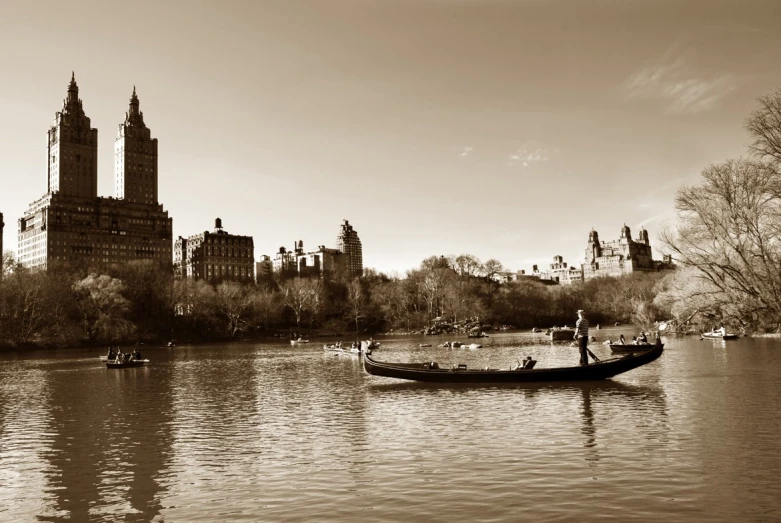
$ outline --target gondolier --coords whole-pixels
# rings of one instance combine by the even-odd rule
[[[579,318],[576,323],[574,338],[578,343],[580,355],[580,365],[583,366],[588,365],[588,345],[589,337],[588,330],[589,326],[583,310],[577,310],[578,318]]]

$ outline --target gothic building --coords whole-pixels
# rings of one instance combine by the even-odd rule
[[[216,218],[213,232],[205,232],[185,238],[180,236],[176,241],[174,247],[174,269],[176,277],[200,279],[213,283],[225,281],[254,282],[254,245],[252,236],[231,235],[222,228],[221,218]]]
[[[597,231],[592,229],[589,234],[588,244],[585,253],[585,261],[583,265],[583,280],[603,276],[618,276],[639,271],[653,271],[658,269],[657,264],[653,260],[647,231],[642,227],[639,232],[639,237],[637,241],[632,240],[630,228],[624,224],[621,230],[619,240],[600,242]]]
[[[363,266],[362,245],[357,233],[345,218],[338,234],[336,244],[336,248],[347,256],[347,268],[349,276],[354,277],[361,277],[363,274]]]
[[[98,133],[85,113],[74,74],[71,79],[61,111],[55,114],[54,125],[48,130],[48,180],[47,193],[32,204],[18,223],[18,261],[29,268],[45,268],[59,264],[84,264],[89,266],[120,263],[136,260],[151,260],[164,264],[171,263],[172,221],[158,200],[157,183],[157,143],[144,123],[135,89],[130,100],[130,107],[115,142],[116,197],[97,197],[97,157]]]

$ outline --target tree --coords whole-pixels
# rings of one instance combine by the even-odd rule
[[[753,139],[749,150],[759,158],[777,166],[781,165],[781,89],[777,89],[772,93],[762,96],[758,100],[760,108],[754,111],[745,122],[745,127]]]
[[[255,295],[252,288],[248,285],[244,285],[234,281],[226,281],[216,286],[216,294],[218,306],[221,313],[227,317],[228,321],[228,331],[233,338],[239,330],[242,324],[246,323],[245,319],[250,313],[254,304]]]
[[[294,312],[296,320],[297,329],[300,330],[301,320],[304,314],[315,312],[318,310],[322,297],[322,281],[304,278],[294,278],[283,283],[282,287],[283,303]]]
[[[354,322],[356,331],[356,335],[360,330],[359,321],[364,318],[364,311],[366,304],[365,294],[360,279],[356,277],[347,284],[347,301],[351,318]]]
[[[134,331],[134,325],[124,317],[129,307],[129,302],[122,294],[124,287],[122,281],[107,275],[98,275],[93,273],[72,285],[78,308],[81,314],[85,338],[91,342],[96,340],[111,341],[121,340]]]
[[[766,164],[742,159],[711,165],[703,171],[700,185],[680,189],[675,197],[679,220],[677,229],[668,229],[662,232],[662,240],[682,265],[694,268],[709,282],[721,301],[730,301],[739,305],[740,313],[747,320],[754,317],[758,322],[777,324],[781,317],[781,185],[778,174]]]

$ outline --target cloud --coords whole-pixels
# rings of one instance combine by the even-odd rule
[[[698,73],[689,65],[690,61],[683,55],[671,60],[671,56],[676,50],[675,46],[662,57],[660,63],[646,67],[636,72],[627,79],[622,86],[628,100],[638,99],[660,100],[668,104],[667,111],[673,113],[698,113],[709,109],[736,88],[734,76],[729,74],[709,75]]]
[[[546,147],[535,141],[527,141],[520,146],[516,151],[508,155],[507,159],[510,166],[520,165],[525,168],[535,163],[548,161],[551,154],[556,153],[558,149]]]
[[[464,146],[463,148],[462,146],[462,150],[458,155],[461,157],[465,157],[469,155],[474,149],[473,147],[468,146]]]

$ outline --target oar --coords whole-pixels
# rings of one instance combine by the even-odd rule
[[[586,348],[587,353],[596,361],[599,362],[600,360],[590,349]]]

